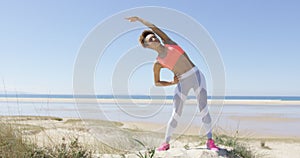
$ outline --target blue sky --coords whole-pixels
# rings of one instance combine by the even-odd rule
[[[256,0],[240,1],[236,0],[222,1],[182,1],[178,2],[158,1],[116,1],[112,0],[107,2],[99,1],[73,1],[69,0],[63,1],[52,1],[48,0],[42,1],[34,0],[22,1],[13,0],[9,1],[0,1],[1,32],[0,37],[0,91],[16,91],[33,93],[68,94],[73,93],[73,78],[74,64],[81,44],[90,31],[110,16],[127,9],[145,6],[157,6],[175,9],[192,17],[208,31],[218,47],[224,63],[226,76],[226,95],[288,95],[295,96],[300,95],[300,61],[300,50],[299,46],[300,40],[300,12],[299,8],[300,2],[291,0],[284,1],[274,0]],[[148,93],[149,87],[153,86],[153,79],[150,63],[142,68],[137,70],[129,84],[131,93]],[[110,76],[102,76],[108,73],[102,68],[100,59],[95,75],[95,88],[97,93],[104,94],[111,93]],[[138,32],[132,32],[126,44],[137,45]],[[118,58],[118,54],[113,52],[111,56],[106,56],[106,62],[112,59]],[[188,44],[178,38],[181,45],[189,51]],[[201,59],[192,59],[197,64],[201,65]],[[173,87],[169,87],[166,92],[172,94]],[[169,72],[165,72],[168,79]],[[175,35],[170,34],[176,39]]]

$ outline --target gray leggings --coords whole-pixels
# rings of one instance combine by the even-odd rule
[[[206,83],[204,75],[195,67],[180,76],[179,77],[179,82],[175,90],[175,93],[173,101],[174,103],[173,112],[168,124],[165,137],[165,140],[168,144],[170,140],[172,135],[172,134],[177,126],[180,117],[182,113],[183,105],[187,97],[189,91],[192,89],[194,90],[197,99],[197,103],[200,111],[200,115],[202,119],[203,124],[208,138],[212,138],[211,127],[211,119],[207,106],[207,98]]]

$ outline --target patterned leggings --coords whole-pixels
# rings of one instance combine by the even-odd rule
[[[200,111],[200,115],[202,119],[203,124],[208,138],[212,138],[211,127],[211,119],[207,106],[207,98],[206,83],[204,75],[195,67],[180,76],[179,77],[179,82],[175,90],[175,93],[173,101],[174,103],[173,112],[168,124],[165,137],[165,142],[169,143],[171,138],[172,134],[177,126],[180,117],[182,113],[183,105],[187,97],[189,91],[192,89],[194,90],[197,99],[197,103]]]

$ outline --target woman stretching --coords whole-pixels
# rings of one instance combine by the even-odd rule
[[[211,118],[207,106],[207,96],[206,83],[204,75],[199,70],[191,61],[183,49],[172,40],[161,30],[153,24],[146,21],[141,18],[136,17],[125,18],[131,22],[135,22],[138,21],[150,28],[152,30],[145,30],[140,36],[139,41],[141,45],[145,48],[149,48],[154,50],[158,53],[157,60],[154,64],[153,68],[155,85],[158,86],[167,86],[177,84],[173,101],[174,102],[174,106],[172,115],[168,123],[166,132],[165,137],[165,142],[157,149],[160,151],[167,150],[171,147],[169,143],[173,132],[177,126],[179,119],[182,114],[183,105],[187,97],[189,91],[193,89],[195,93],[197,99],[197,103],[199,108],[202,115],[202,121],[207,132],[208,141],[206,145],[208,149],[216,151],[220,149],[214,144],[212,137],[211,127]],[[174,73],[174,80],[169,82],[170,81],[160,81],[160,70],[163,68],[167,68]],[[158,35],[160,39],[155,36]],[[162,44],[160,41],[161,38]]]

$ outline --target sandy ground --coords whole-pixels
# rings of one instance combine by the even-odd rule
[[[299,139],[284,138],[279,138],[275,139],[269,139],[265,140],[265,146],[263,147],[261,147],[261,142],[263,141],[253,140],[248,142],[248,143],[252,150],[262,157],[267,158],[300,158],[300,143]]]
[[[253,135],[249,135],[246,130],[243,134],[243,132],[239,131],[240,139],[241,137],[241,142],[245,144],[245,146],[249,147],[252,151],[258,155],[258,157],[269,158],[300,158],[300,137],[281,137],[277,135],[268,135],[268,136],[260,134]],[[156,124],[149,124],[134,122],[126,122],[124,125],[125,127],[133,129],[139,129],[150,130],[159,128],[162,125]],[[252,119],[259,120],[264,119],[271,120],[274,124],[277,121],[281,122],[290,121],[285,118],[281,119],[275,118],[253,118],[241,117],[244,119]],[[184,134],[191,135],[197,133],[199,127],[190,127]],[[182,151],[181,153],[185,153],[190,154],[195,153],[196,156],[202,153],[196,153],[200,151],[194,150],[190,151],[178,148],[177,152]],[[234,131],[228,131],[219,133],[220,134],[233,135]],[[195,144],[193,148],[205,148],[205,146],[199,146],[195,147]],[[231,150],[230,148],[225,146],[221,146],[222,148]],[[204,157],[206,156],[201,155]],[[264,145],[261,144],[264,143]],[[169,153],[164,153],[167,154]]]
[[[45,146],[51,146],[76,138],[87,147],[93,149],[95,152],[94,157],[120,157],[137,158],[136,154],[139,152],[144,153],[147,148],[153,148],[159,146],[163,140],[164,134],[164,129],[153,131],[153,129],[159,129],[161,125],[148,123],[126,122],[113,122],[94,120],[82,120],[70,118],[41,117],[27,116],[1,116],[1,123],[8,123],[22,130],[22,135],[28,139],[42,147]],[[155,153],[155,157],[159,157],[163,158],[170,157],[180,157],[184,158],[191,157],[191,158],[206,157],[216,158],[229,157],[228,152],[233,148],[226,146],[219,146],[223,149],[218,152],[207,150],[205,147],[205,139],[201,139],[194,135],[196,129],[191,128],[182,136],[178,136],[177,139],[171,142],[171,149],[167,151]],[[260,157],[273,158],[300,158],[300,142],[299,138],[265,138],[252,137],[241,141]],[[115,153],[106,148],[109,146],[122,152]],[[134,140],[142,141],[146,147],[142,146]],[[261,145],[263,141],[265,145]]]

